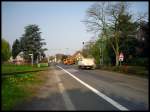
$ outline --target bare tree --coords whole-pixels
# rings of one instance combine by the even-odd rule
[[[83,22],[86,24],[87,28],[87,31],[90,32],[97,33],[97,32],[99,33],[100,32],[105,28],[106,22],[105,20],[106,16],[105,14],[107,13],[105,12],[107,7],[107,3],[106,2],[102,2],[100,3],[96,3],[91,6],[88,10],[87,9],[86,15],[87,13],[86,18]]]
[[[119,48],[119,38],[121,34],[119,23],[121,21],[120,17],[125,14],[127,14],[128,4],[125,2],[120,2],[113,4],[109,4],[109,6],[107,10],[109,15],[112,17],[110,19],[111,23],[111,27],[113,31],[112,30],[113,34],[112,32],[112,37],[114,40],[114,43],[112,43],[113,41],[110,41],[110,43],[115,53],[116,61],[116,66],[120,65],[119,64],[119,51],[120,53]],[[108,33],[105,33],[107,36],[108,38]]]
[[[83,21],[87,26],[87,31],[88,31],[101,34],[102,38],[107,37],[105,38],[110,38],[112,39],[107,39],[110,44],[112,46],[114,53],[115,51],[116,61],[116,66],[120,65],[119,64],[119,39],[121,32],[119,27],[120,17],[122,15],[125,13],[127,13],[126,11],[128,7],[128,4],[124,2],[119,2],[115,3],[111,2],[99,2],[101,3],[96,3],[91,6],[87,11],[87,17],[85,21]]]

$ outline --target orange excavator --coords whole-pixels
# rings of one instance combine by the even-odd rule
[[[75,64],[75,59],[71,57],[69,57],[63,60],[64,65],[65,64],[70,65]]]

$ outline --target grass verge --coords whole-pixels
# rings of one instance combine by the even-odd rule
[[[42,71],[42,73],[40,72],[29,72],[20,74],[10,75],[6,77],[2,77],[2,110],[12,110],[15,105],[31,97],[36,94],[36,90],[44,83],[46,79],[46,75],[43,73],[47,71]],[[2,65],[2,75],[4,71],[6,73],[8,73],[17,72],[23,70],[29,71],[30,70],[37,70],[41,69],[45,70],[49,69],[44,67],[42,68],[35,68],[30,66],[26,66],[6,65]]]

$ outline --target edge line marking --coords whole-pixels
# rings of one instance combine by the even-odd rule
[[[96,94],[111,104],[115,107],[120,110],[124,110],[128,111],[130,109],[128,109],[117,102],[107,96],[96,89],[84,82],[83,81],[76,77],[72,74],[66,70],[61,67],[57,65],[56,66],[61,69],[65,72],[71,76],[79,82],[91,90]]]

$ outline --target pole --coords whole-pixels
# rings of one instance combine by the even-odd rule
[[[41,60],[41,52],[39,52],[40,56],[40,62]]]
[[[49,55],[47,55],[47,60],[49,64]]]
[[[33,65],[33,54],[31,55],[32,61],[32,67]]]
[[[100,50],[100,65],[103,65],[103,56],[102,47],[103,49],[102,44],[102,40],[100,40],[100,46],[99,44]]]
[[[100,66],[101,64],[101,46],[100,48]]]
[[[102,65],[103,65],[103,40],[102,40],[102,43],[101,43],[102,45],[101,46],[102,46],[101,54],[102,53]],[[103,38],[102,38],[103,39]]]
[[[39,63],[38,56],[37,57],[37,65]]]

